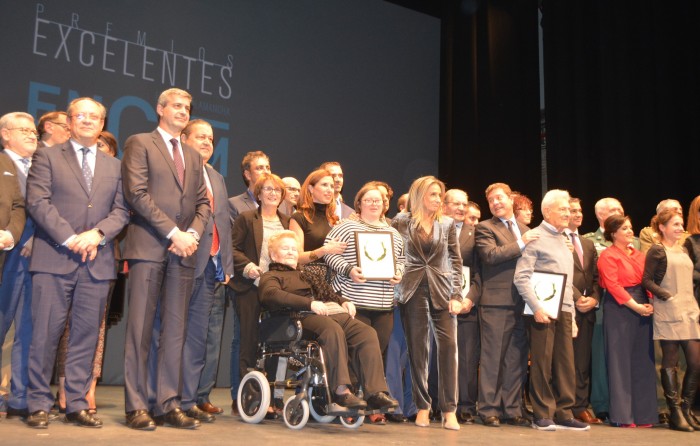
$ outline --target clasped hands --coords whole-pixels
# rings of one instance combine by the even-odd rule
[[[81,255],[82,262],[94,260],[97,254],[99,244],[102,240],[102,237],[97,229],[91,229],[76,235],[66,246],[69,249],[74,253]]]
[[[168,250],[174,254],[183,257],[188,257],[192,255],[196,252],[198,246],[198,242],[193,233],[182,231],[178,229],[170,238],[171,244]]]

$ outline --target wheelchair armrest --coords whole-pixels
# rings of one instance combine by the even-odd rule
[[[281,342],[285,342],[300,341],[303,330],[299,319],[293,317],[288,313],[284,314],[274,314],[265,319],[261,320],[259,328],[260,341],[264,343]]]

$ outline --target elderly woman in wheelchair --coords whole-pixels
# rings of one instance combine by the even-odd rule
[[[262,306],[273,313],[288,312],[299,319],[303,327],[303,338],[313,340],[321,346],[325,358],[326,382],[333,405],[356,413],[364,411],[389,411],[399,404],[389,396],[383,370],[383,363],[378,340],[374,329],[354,318],[355,304],[335,293],[325,280],[297,270],[298,252],[298,242],[294,233],[290,231],[284,231],[271,237],[268,243],[272,262],[267,273],[262,276],[259,288],[259,296]],[[360,398],[353,393],[348,366],[352,366],[366,399]]]

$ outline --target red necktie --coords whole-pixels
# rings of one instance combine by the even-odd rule
[[[184,186],[184,170],[185,172],[184,162],[181,153],[179,149],[178,140],[174,138],[170,140],[173,148],[173,158],[178,177],[179,182],[181,186]]]
[[[211,208],[212,214],[213,233],[212,238],[212,245],[210,251],[210,255],[214,256],[218,254],[220,247],[219,237],[218,232],[216,225],[213,221],[213,216],[215,209],[215,205],[214,198],[212,192],[207,185],[207,196],[209,200]]]

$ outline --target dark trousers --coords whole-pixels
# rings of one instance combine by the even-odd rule
[[[592,344],[593,335],[596,319],[596,311],[592,310],[586,313],[582,313],[577,310],[575,317],[578,328],[578,335],[573,340],[576,380],[575,403],[573,409],[574,416],[577,416],[588,408],[590,402],[591,380],[591,366]]]
[[[391,396],[400,402],[396,412],[402,414],[407,417],[415,414],[416,410],[411,391],[412,381],[408,357],[407,346],[400,314],[400,309],[396,306],[393,311],[394,319],[393,328],[387,352],[387,361],[385,362],[386,378],[387,383]]]
[[[610,421],[625,424],[655,424],[658,420],[656,394],[656,382],[652,336],[652,318],[641,316],[626,306],[618,304],[611,295],[606,292],[604,297],[605,315],[604,324],[606,360],[608,367],[608,378],[610,398]],[[644,290],[639,286],[626,289],[639,304],[648,302]]]
[[[92,379],[92,368],[98,337],[100,323],[103,316],[109,288],[109,280],[99,281],[92,279],[87,267],[82,264],[74,272],[64,275],[56,275],[45,273],[37,273],[33,274],[32,305],[32,320],[33,332],[29,355],[28,409],[31,413],[40,410],[49,411],[55,401],[50,387],[50,383],[57,352],[58,343],[65,326],[70,311],[70,334],[66,359],[66,377],[65,388],[67,413],[71,413],[89,409],[85,397],[90,387]]]
[[[358,309],[356,315],[356,319],[372,327],[376,331],[384,363],[386,363],[386,353],[393,327],[394,320],[392,311],[377,311],[362,309]]]
[[[255,286],[243,292],[236,292],[234,303],[235,310],[237,314],[240,328],[239,373],[241,378],[245,376],[251,368],[255,368],[257,355],[259,332],[260,304],[258,298],[258,288]]]
[[[218,283],[215,287],[213,301],[209,316],[209,323],[207,332],[206,343],[205,364],[201,374],[197,392],[197,404],[202,404],[210,402],[209,396],[216,383],[218,369],[221,349],[226,303],[226,291],[228,287],[222,283]]]
[[[181,401],[183,410],[187,410],[197,404],[197,394],[201,375],[204,368],[207,348],[207,336],[210,314],[214,299],[214,292],[216,284],[216,267],[210,258],[202,275],[195,280],[192,298],[190,298],[187,322],[187,329],[183,352],[182,391]]]
[[[478,306],[479,316],[481,347],[479,379],[479,397],[478,412],[482,418],[493,416],[508,418],[522,416],[522,392],[527,373],[528,340],[522,314],[522,305],[507,307],[485,306]]]
[[[458,411],[461,413],[469,413],[476,416],[476,410],[478,398],[478,376],[480,352],[480,334],[478,317],[477,317],[475,308],[473,311],[474,315],[462,316],[457,317],[458,378]]]
[[[129,304],[125,341],[125,408],[127,412],[135,410],[149,410],[148,393],[149,371],[148,360],[152,342],[154,321],[158,308],[161,322],[157,345],[157,362],[154,415],[158,416],[180,407],[182,367],[182,358],[189,301],[192,294],[194,269],[181,266],[179,257],[173,254],[169,254],[164,262],[156,262],[129,260]]]
[[[384,376],[384,371],[379,344],[375,330],[371,327],[351,317],[346,313],[327,316],[310,314],[303,317],[302,324],[305,338],[315,339],[323,349],[328,377],[328,382],[332,394],[339,385],[352,385],[348,367],[349,359],[354,360],[352,365],[366,396],[378,392],[387,392],[387,387]]]
[[[558,319],[546,324],[536,323],[533,318],[529,316],[530,354],[531,361],[530,374],[530,395],[535,419],[547,419],[559,421],[564,421],[573,418],[572,408],[575,400],[575,385],[576,387],[572,333],[572,314],[561,310]]]
[[[431,406],[431,399],[429,395],[428,382],[430,355],[430,340],[429,331],[432,329],[436,339],[438,359],[438,397],[441,412],[456,412],[457,404],[457,352],[456,317],[450,315],[447,309],[443,310],[434,307],[427,286],[421,285],[406,303],[400,304],[401,316],[407,343],[413,383],[412,391],[417,410],[428,410]]]

